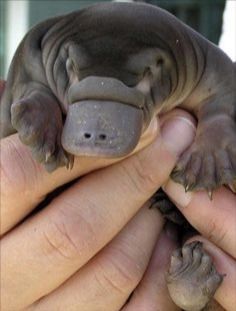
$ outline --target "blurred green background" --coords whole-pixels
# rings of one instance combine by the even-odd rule
[[[24,34],[28,29],[40,21],[52,16],[63,14],[89,5],[93,3],[109,1],[112,0],[104,0],[102,1],[94,0],[17,0],[0,0],[0,7],[1,16],[0,23],[0,76],[5,78],[10,61],[17,46]],[[220,36],[222,24],[222,17],[226,0],[144,0],[139,2],[144,2],[159,6],[166,9],[202,34],[210,40],[217,44]]]

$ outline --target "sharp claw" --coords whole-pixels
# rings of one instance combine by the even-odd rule
[[[171,174],[171,177],[174,178],[175,178],[179,175],[180,171],[176,169],[174,169]]]
[[[186,194],[189,190],[189,185],[185,179],[183,183],[183,184],[185,191]]]
[[[68,171],[70,168],[70,160],[67,156],[65,160],[66,168]]]
[[[229,184],[228,186],[234,194],[235,192],[236,194],[236,183],[234,186],[234,183]]]
[[[64,165],[68,170],[69,168],[69,159],[67,155],[68,154],[64,154],[63,152],[61,160],[62,165]]]
[[[45,156],[45,162],[47,163],[50,157],[51,157],[51,153],[52,152],[48,151]]]
[[[185,188],[185,193],[187,193],[189,191],[190,185],[187,185],[183,188]]]
[[[207,191],[209,199],[212,201],[213,197],[213,190],[209,190]]]
[[[70,170],[72,170],[74,165],[74,156],[72,155],[70,155],[70,159],[69,162],[70,166]]]
[[[69,154],[68,153],[65,157],[65,164],[67,169],[69,170],[70,169],[71,171],[74,165],[74,156]]]

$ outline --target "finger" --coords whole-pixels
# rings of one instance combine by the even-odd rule
[[[2,140],[1,143],[1,191],[1,234],[5,233],[13,227],[35,208],[40,202],[44,200],[46,195],[62,185],[89,172],[109,165],[122,159],[98,159],[86,157],[75,158],[74,168],[71,172],[65,168],[60,168],[51,174],[46,171],[43,166],[35,162],[29,149],[21,143],[16,134]],[[140,143],[137,147],[138,150],[149,144],[155,137],[157,133],[157,124],[155,118],[147,130],[144,134]]]
[[[138,153],[118,163],[96,172],[87,175],[54,200],[50,205],[39,213],[32,217],[10,232],[2,240],[2,277],[6,290],[4,290],[5,298],[1,300],[7,305],[11,303],[17,304],[18,308],[23,307],[46,295],[64,282],[108,243],[124,226],[167,178],[174,166],[178,155],[189,145],[194,136],[194,131],[189,128],[189,124],[178,118],[172,120],[173,133],[166,123],[161,135],[149,146]],[[186,139],[182,140],[184,135]]]
[[[86,265],[65,283],[52,293],[35,304],[37,311],[52,310],[69,310],[98,311],[106,311],[119,310],[139,282],[146,269],[157,238],[163,226],[163,219],[157,211],[151,210],[145,205],[138,213],[116,237],[97,255]]]
[[[135,290],[130,300],[127,304],[121,311],[128,311],[145,310],[152,311],[161,310],[176,311],[180,310],[172,301],[169,295],[166,283],[165,275],[167,271],[172,252],[178,247],[177,236],[178,235],[175,229],[168,227],[168,229],[163,231],[156,245],[153,255],[143,278]]]
[[[201,234],[235,258],[236,258],[236,225],[235,227],[236,219],[236,195],[229,190],[222,187],[214,192],[213,200],[210,200],[205,191],[194,192],[196,193],[191,192],[185,193],[184,188],[170,180],[164,187],[167,194],[176,204],[187,219]]]
[[[211,256],[218,272],[221,274],[225,275],[222,283],[219,288],[216,292],[214,297],[219,304],[227,311],[234,311],[236,304],[236,261],[222,250],[208,240],[200,236],[195,236],[186,243],[197,240],[203,242],[204,248]]]

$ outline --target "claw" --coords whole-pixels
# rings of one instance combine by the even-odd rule
[[[171,173],[171,177],[174,178],[178,176],[180,172],[180,171],[176,166]]]
[[[191,186],[186,182],[188,181],[184,180],[183,184],[185,191],[186,194],[189,190],[189,186]]]
[[[51,153],[52,152],[48,151],[45,156],[45,162],[47,163],[50,157],[51,157]]]
[[[63,162],[66,167],[66,169],[69,169],[70,165],[69,160],[69,158],[67,154],[63,154]]]
[[[66,169],[69,170],[70,166],[70,162],[68,158],[66,160]]]
[[[186,194],[189,190],[190,192],[191,186],[190,184],[189,184],[185,186],[185,192]]]
[[[66,167],[69,171],[69,168],[71,171],[74,165],[74,156],[70,154],[67,154],[66,159]]]
[[[207,191],[209,199],[212,201],[213,197],[213,190],[211,189]]]
[[[229,185],[230,189],[235,193],[236,193],[236,179],[232,182],[233,183]]]
[[[72,170],[74,165],[74,156],[72,155],[70,155],[69,158],[70,170]]]

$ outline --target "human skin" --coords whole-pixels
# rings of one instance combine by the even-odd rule
[[[189,239],[186,243],[197,240],[203,242],[204,248],[212,258],[218,271],[225,275],[223,282],[215,294],[215,300],[227,311],[235,310],[236,302],[236,225],[236,195],[228,189],[223,187],[214,192],[213,199],[209,200],[207,193],[203,191],[186,193],[179,185],[170,180],[169,180],[164,187],[166,192],[187,219],[201,234]]]
[[[236,196],[226,189],[215,191],[212,203],[204,193],[186,194],[176,190],[177,185],[167,179],[179,156],[192,141],[195,133],[193,120],[185,112],[175,111],[162,119],[158,126],[153,122],[144,136],[138,148],[142,150],[114,165],[112,160],[97,160],[86,158],[77,158],[72,172],[62,168],[50,175],[34,161],[27,147],[23,146],[15,134],[1,141],[1,220],[2,248],[1,268],[2,310],[101,310],[105,311],[122,310],[131,311],[141,307],[139,310],[178,310],[169,299],[164,277],[168,262],[172,252],[177,246],[174,230],[169,229],[162,231],[164,222],[158,211],[148,209],[147,199],[164,183],[165,189],[192,224],[202,233],[216,244],[206,241],[206,248],[213,257],[219,270],[227,274],[223,284],[217,292],[216,299],[228,310],[233,310],[235,282],[235,234],[232,217],[235,213]],[[22,221],[48,194],[58,187],[84,174],[88,174],[72,185],[42,210]],[[200,216],[203,216],[208,226],[203,226]],[[134,294],[126,305],[126,300],[134,289]],[[202,200],[204,207],[193,208]],[[214,219],[214,227],[208,225]],[[95,173],[96,168],[103,168]],[[203,215],[198,214],[199,209]],[[181,208],[187,204],[187,208]]]

